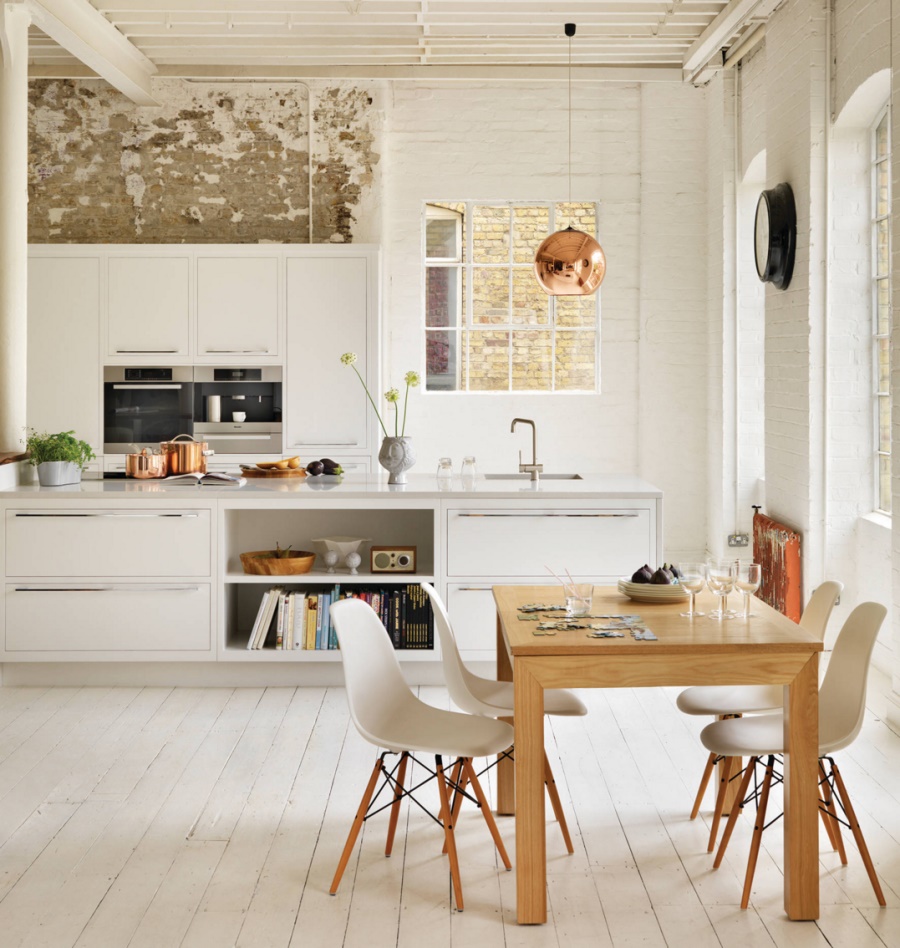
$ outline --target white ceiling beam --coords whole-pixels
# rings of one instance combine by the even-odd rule
[[[559,65],[392,65],[234,65],[189,63],[176,65],[160,65],[157,74],[158,78],[179,78],[197,81],[289,81],[308,78],[349,79],[440,80],[567,81],[567,68]],[[670,66],[629,64],[616,65],[572,66],[572,81],[619,81],[632,83],[653,81],[682,82],[681,66],[677,63]],[[29,76],[33,78],[83,78],[93,76],[92,71],[82,64],[30,65]]]
[[[155,65],[86,0],[29,0],[28,5],[35,25],[98,75],[139,105],[159,105],[151,92],[151,77],[156,71]]]
[[[731,0],[727,7],[721,11],[691,46],[685,55],[683,67],[686,74],[693,74],[703,67],[726,46],[734,35],[753,14],[763,0]]]

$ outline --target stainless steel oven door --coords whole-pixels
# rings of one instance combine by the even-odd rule
[[[180,434],[193,434],[192,406],[193,402],[193,381],[192,368],[188,366],[165,368],[108,366],[104,370],[104,454],[135,453],[146,447],[159,449],[160,442],[170,440]]]
[[[194,422],[194,436],[208,443],[209,448],[217,454],[235,455],[254,454],[282,454],[282,423],[264,422],[223,423]]]

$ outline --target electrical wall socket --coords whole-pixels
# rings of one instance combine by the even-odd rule
[[[749,535],[745,533],[728,534],[728,547],[749,547]]]

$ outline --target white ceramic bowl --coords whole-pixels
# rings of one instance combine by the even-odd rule
[[[336,551],[343,560],[348,554],[358,552],[359,548],[363,543],[368,542],[371,538],[359,538],[343,536],[338,536],[334,537],[316,538],[312,541],[322,543],[326,550]]]

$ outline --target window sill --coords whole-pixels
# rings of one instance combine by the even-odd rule
[[[892,520],[891,516],[878,512],[872,512],[861,517],[860,519],[865,522],[871,524],[875,527],[884,529],[890,533],[892,526]]]

